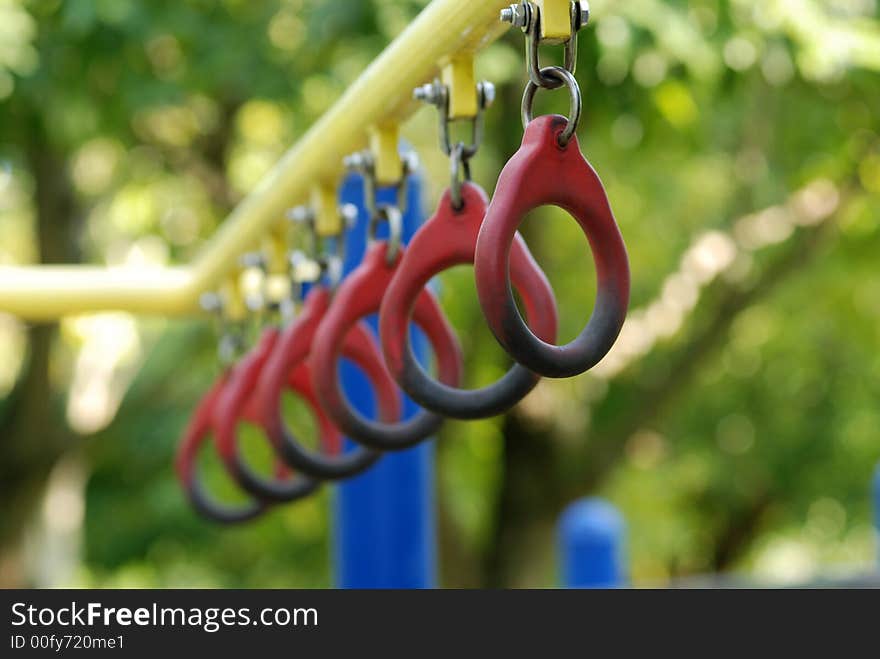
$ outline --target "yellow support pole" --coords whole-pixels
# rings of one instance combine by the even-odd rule
[[[572,28],[571,21],[571,0],[534,0],[541,17],[541,38],[551,43],[559,43],[568,41],[571,37]]]
[[[440,64],[459,54],[480,51],[509,27],[499,21],[499,13],[511,0],[433,0],[392,44],[368,68],[325,115],[293,146],[245,199],[238,205],[191,266],[165,269],[124,270],[87,266],[44,266],[0,267],[0,310],[28,320],[48,320],[71,314],[110,310],[176,316],[199,312],[199,294],[217,287],[220,281],[236,269],[239,256],[257,243],[288,208],[307,199],[315,182],[338,180],[342,173],[342,157],[368,145],[368,127],[400,124],[417,107],[411,98],[413,88],[438,76]]]
[[[479,105],[475,72],[475,61],[472,53],[454,56],[447,65],[443,67],[441,79],[448,91],[448,116],[449,120],[467,119],[475,117],[478,113]]]
[[[310,206],[315,215],[315,231],[319,237],[337,236],[345,229],[342,225],[342,218],[339,212],[336,186],[323,183],[314,186],[311,191],[311,202]]]
[[[369,149],[373,157],[373,174],[375,182],[378,186],[394,185],[400,182],[404,176],[403,163],[398,150],[399,140],[399,125],[395,123],[370,127]]]

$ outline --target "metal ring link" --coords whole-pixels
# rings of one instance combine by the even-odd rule
[[[389,236],[387,242],[386,260],[389,265],[394,263],[401,251],[403,228],[403,217],[399,207],[389,204],[378,204],[370,219],[367,230],[367,241],[369,246],[377,242],[377,230],[380,222],[387,222],[389,229]]]
[[[560,146],[565,147],[570,142],[576,131],[581,118],[583,103],[580,88],[572,73],[561,67],[554,66],[542,69],[542,73],[557,79],[568,88],[570,96],[570,109],[567,126],[559,136],[558,141]],[[534,99],[539,86],[530,80],[526,86],[523,96],[521,109],[523,126],[526,129],[533,119],[533,109]]]

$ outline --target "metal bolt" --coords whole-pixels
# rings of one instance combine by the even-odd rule
[[[344,227],[346,229],[352,229],[356,225],[358,216],[358,209],[354,204],[348,203],[341,206],[339,210],[340,217],[342,218]]]
[[[480,81],[477,86],[478,98],[479,105],[482,110],[484,110],[491,106],[494,101],[496,96],[496,92],[494,84],[489,81]]]
[[[414,99],[428,103],[432,105],[439,106],[445,101],[447,91],[445,86],[439,80],[435,79],[432,83],[425,84],[414,89],[413,94]]]
[[[322,267],[320,262],[311,258],[300,250],[296,250],[290,254],[289,261],[292,271],[293,280],[298,283],[305,282],[312,282],[316,281],[320,278]]]
[[[358,152],[345,156],[343,160],[343,166],[350,171],[359,171],[364,172],[370,169],[372,165],[372,155],[369,150]]]
[[[287,211],[286,216],[288,220],[298,224],[305,224],[314,221],[314,210],[307,206],[297,206]]]
[[[289,263],[291,267],[295,269],[310,261],[309,257],[301,250],[293,250],[289,255]]]
[[[518,4],[512,4],[508,7],[501,10],[499,19],[503,22],[509,23],[516,27],[522,28],[524,31],[527,30],[531,20],[531,7],[528,2],[524,1]]]
[[[413,150],[409,150],[402,154],[401,156],[403,164],[404,176],[414,173],[419,169],[420,161],[417,152]]]
[[[575,29],[579,30],[583,28],[588,24],[590,17],[590,8],[588,0],[577,0],[574,2],[575,18]]]
[[[240,258],[240,265],[244,268],[249,268],[264,269],[267,264],[265,256],[259,252],[244,253]]]
[[[349,155],[344,156],[343,161],[343,165],[345,169],[350,171],[359,169],[362,162],[361,153],[354,153]]]
[[[223,305],[221,296],[215,292],[206,292],[199,297],[200,306],[204,311],[212,313],[219,313],[222,309]]]

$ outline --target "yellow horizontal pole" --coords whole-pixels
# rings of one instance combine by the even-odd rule
[[[0,312],[10,313],[30,321],[47,321],[70,315],[93,311],[123,310],[141,313],[170,316],[191,313],[198,307],[192,296],[194,290],[191,269],[182,267],[160,268],[148,268],[48,265],[21,267],[0,266]]]
[[[509,27],[499,22],[499,11],[512,0],[433,0],[398,38],[394,40],[322,118],[292,147],[225,221],[192,265],[185,267],[147,270],[85,266],[42,266],[0,267],[0,310],[30,320],[48,320],[71,314],[111,310],[171,316],[197,313],[200,294],[218,286],[221,280],[236,269],[241,254],[256,247],[274,224],[283,220],[285,209],[308,198],[312,186],[334,184],[342,177],[342,156],[366,147],[369,127],[405,120],[416,109],[411,97],[413,88],[438,76],[440,65],[463,52],[478,52]]]

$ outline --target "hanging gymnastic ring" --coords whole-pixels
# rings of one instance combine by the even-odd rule
[[[282,334],[276,349],[264,368],[257,386],[257,398],[263,403],[262,416],[266,423],[267,434],[284,460],[290,465],[302,472],[321,479],[341,479],[356,475],[369,468],[381,457],[381,453],[360,447],[335,455],[323,455],[306,449],[285,426],[280,410],[281,394],[293,369],[308,358],[318,328],[330,304],[330,293],[325,287],[315,287],[309,293],[299,316]],[[393,391],[394,397],[382,396],[380,403],[380,418],[390,421],[399,418],[401,407],[399,396]],[[310,372],[315,365],[309,360]],[[326,409],[321,405],[322,412],[326,413]]]
[[[262,416],[266,424],[267,434],[286,463],[303,473],[322,479],[342,479],[358,474],[371,466],[381,457],[381,453],[359,446],[338,455],[323,455],[309,450],[300,443],[284,424],[280,408],[281,394],[292,371],[308,359],[309,369],[313,374],[314,362],[309,358],[313,343],[322,321],[331,305],[331,292],[322,286],[316,286],[307,295],[300,316],[283,332],[271,357],[265,365],[256,389],[256,396],[262,405]],[[387,372],[369,330],[361,324],[357,324],[345,338],[341,352],[364,370],[373,385],[380,419],[389,423],[399,420],[402,410],[402,401],[393,380]],[[325,414],[325,410],[315,389],[316,400]]]
[[[575,136],[566,146],[559,145],[558,136],[565,131],[567,119],[557,115],[545,115],[534,119],[526,129],[521,147],[506,165],[501,173],[478,238],[475,259],[475,277],[479,301],[493,334],[513,358],[531,370],[547,377],[569,377],[586,371],[599,362],[613,345],[623,324],[629,302],[630,278],[626,249],[600,180],[581,153]],[[509,281],[510,251],[516,231],[529,212],[543,205],[555,205],[569,212],[579,224],[589,242],[597,272],[597,295],[594,310],[587,324],[578,337],[566,345],[559,346],[547,343],[534,335],[525,324],[516,306]]]
[[[261,371],[278,340],[279,330],[273,327],[265,331],[258,344],[235,368],[214,409],[215,445],[226,468],[244,490],[261,499],[278,502],[289,502],[308,496],[316,490],[321,482],[298,474],[286,479],[266,479],[253,470],[241,454],[237,431],[239,421],[246,419],[267,430],[266,425],[261,416],[257,401],[252,398]]]
[[[228,379],[228,374],[224,374],[201,400],[186,429],[178,448],[175,463],[176,474],[191,504],[198,513],[213,521],[225,524],[234,524],[246,522],[259,516],[267,510],[268,506],[266,502],[259,500],[253,500],[241,506],[234,506],[221,504],[208,495],[197,474],[197,456],[199,448],[210,439],[213,430],[212,419],[214,407]]]
[[[391,424],[367,420],[353,408],[345,396],[338,377],[337,364],[344,337],[360,319],[378,312],[385,293],[402,255],[403,249],[392,264],[387,261],[387,243],[377,242],[369,247],[360,266],[345,279],[336,294],[333,304],[321,323],[312,346],[312,371],[316,390],[323,407],[345,434],[358,443],[380,450],[400,450],[413,446],[436,432],[444,420],[442,416],[426,410],[419,411],[414,417]],[[423,289],[416,302],[413,319],[426,335],[434,350],[439,380],[450,386],[458,386],[461,378],[461,354],[457,339],[434,298],[427,289]]]
[[[454,209],[451,190],[445,193],[435,215],[422,225],[410,242],[384,297],[380,312],[380,337],[387,365],[400,386],[418,403],[431,411],[457,419],[478,419],[502,413],[518,402],[535,387],[540,377],[517,363],[499,380],[493,384],[479,389],[458,389],[436,381],[418,363],[409,340],[408,325],[416,299],[429,280],[444,270],[456,265],[473,264],[477,237],[489,202],[483,190],[474,184],[465,182],[461,188],[462,207],[459,212]],[[511,248],[511,278],[520,294],[533,329],[542,340],[552,342],[556,340],[557,312],[553,291],[545,275],[533,258],[521,237],[517,233]]]
[[[284,387],[297,393],[311,408],[318,426],[321,448],[324,454],[314,452],[302,446],[297,439],[286,427],[281,418],[279,405],[273,406],[275,416],[271,418],[263,416],[267,434],[277,452],[287,465],[306,475],[324,480],[346,477],[345,473],[340,474],[339,465],[344,463],[332,460],[342,453],[342,435],[320,406],[312,381],[309,361],[301,361],[288,375]],[[254,395],[260,400],[264,389],[258,384]],[[357,470],[364,469],[376,460],[371,460]],[[268,407],[263,405],[264,414]],[[276,396],[280,402],[280,392]]]

